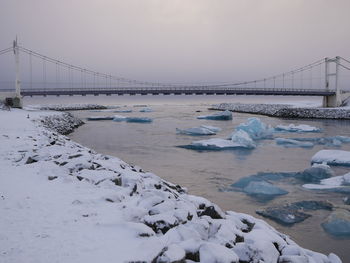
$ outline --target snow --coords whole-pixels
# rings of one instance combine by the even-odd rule
[[[201,119],[218,120],[231,120],[232,118],[232,112],[226,110],[226,111],[216,113],[212,115],[198,116],[197,119]]]
[[[349,151],[337,150],[321,150],[318,152],[312,157],[311,162],[314,163],[325,163],[331,165],[340,165],[349,166],[350,164],[350,153]]]
[[[139,167],[130,165],[115,157],[97,153],[48,128],[40,121],[49,117],[61,125],[70,125],[58,120],[67,116],[61,113],[14,110],[8,112],[0,111],[0,123],[5,124],[0,126],[0,168],[0,262],[8,263],[75,262],[166,262],[186,260],[194,260],[204,262],[237,262],[246,258],[253,262],[279,262],[284,255],[282,248],[292,245],[311,261],[333,263],[340,262],[334,254],[327,256],[301,248],[286,236],[280,233],[263,221],[248,215],[231,211],[223,212],[219,207],[203,197],[188,195],[185,189],[166,181],[151,173],[142,171]]]
[[[275,127],[275,131],[279,132],[280,131],[291,132],[295,132],[299,133],[304,132],[319,132],[322,130],[318,128],[308,125],[302,124],[298,125],[292,124],[288,124],[290,125],[278,125]]]

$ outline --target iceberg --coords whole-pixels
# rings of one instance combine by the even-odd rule
[[[321,150],[314,155],[311,160],[311,163],[325,163],[331,165],[335,165],[350,166],[350,153],[349,151],[337,150]]]
[[[350,137],[342,136],[335,136],[331,137],[327,137],[311,138],[292,138],[293,140],[301,142],[310,142],[314,144],[330,146],[338,147],[342,145],[344,143],[349,143],[350,141]]]
[[[295,132],[299,133],[306,132],[321,132],[321,129],[308,125],[302,124],[300,125],[290,124],[288,125],[278,125],[275,127],[275,131],[278,132]]]
[[[241,145],[245,148],[251,149],[256,148],[256,144],[249,135],[248,133],[243,130],[238,130],[231,134],[231,141],[235,143],[237,143]]]
[[[265,201],[270,200],[278,196],[288,194],[288,192],[266,181],[251,181],[247,186],[242,189],[245,193],[262,201]]]
[[[201,125],[200,127],[207,129],[216,133],[221,131],[222,129],[218,127],[206,125]]]
[[[236,131],[242,130],[249,134],[250,137],[255,140],[272,138],[273,136],[273,128],[270,127],[264,123],[258,118],[249,118],[247,123],[242,123],[235,128]]]
[[[226,110],[226,111],[221,112],[213,114],[214,115],[210,115],[198,116],[197,119],[201,119],[218,120],[231,120],[232,118],[232,113],[230,111]]]
[[[91,117],[87,117],[87,120],[91,121],[106,120],[112,120],[115,118],[112,116],[89,116]]]
[[[213,135],[217,134],[213,131],[206,128],[200,127],[193,127],[195,128],[181,129],[176,128],[177,135],[178,134],[182,134],[196,136],[209,135]]]
[[[241,148],[246,148],[245,145],[242,145],[233,141],[224,139],[216,138],[212,138],[214,139],[195,141],[193,142],[189,145],[182,145],[177,147],[195,150],[211,150],[215,151],[222,150],[227,150]]]
[[[303,142],[298,140],[283,138],[275,138],[275,141],[277,145],[281,145],[285,147],[298,147],[307,148],[311,148],[315,145],[311,142]]]
[[[138,111],[140,112],[153,112],[153,109],[149,108],[143,108]]]
[[[321,224],[321,225],[326,232],[334,236],[341,237],[350,237],[350,212],[344,209],[338,209],[330,214],[326,221]]]

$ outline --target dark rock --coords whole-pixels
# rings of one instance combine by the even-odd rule
[[[83,156],[83,154],[74,154],[76,155],[71,155],[67,158],[70,159],[77,158]]]
[[[245,229],[242,229],[242,232],[247,233],[249,232],[254,228],[255,224],[256,223],[252,223],[245,219],[243,219],[242,222],[243,223],[247,226]]]
[[[36,157],[28,157],[28,158],[25,164],[30,164],[38,162],[39,161],[34,158]]]
[[[219,212],[217,212],[214,206],[208,206],[210,207],[206,207],[205,210],[200,213],[199,216],[208,216],[212,218],[213,219],[222,219],[222,217]]]
[[[48,176],[48,180],[51,180],[49,181],[57,179],[59,177],[55,176]]]

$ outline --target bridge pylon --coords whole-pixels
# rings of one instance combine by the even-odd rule
[[[20,71],[19,50],[19,48],[18,43],[17,36],[16,38],[13,42],[13,50],[15,58],[16,71],[15,88],[15,95],[13,99],[12,97],[12,107],[18,108],[22,108],[22,101],[21,90]]]
[[[335,95],[325,96],[323,98],[323,107],[339,107],[343,104],[342,94],[339,88],[339,71],[340,57],[338,56],[334,58],[325,58],[325,89],[328,91],[333,90],[335,91]],[[331,66],[334,65],[333,70],[331,73]],[[333,63],[335,64],[330,64]]]

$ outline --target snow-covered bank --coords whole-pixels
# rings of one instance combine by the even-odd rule
[[[224,213],[214,204],[203,198],[190,195],[181,187],[164,181],[152,173],[145,172],[138,167],[131,166],[117,158],[99,154],[72,141],[68,138],[41,126],[41,121],[32,121],[55,113],[29,112],[31,118],[27,118],[28,112],[17,110],[9,112],[0,112],[0,123],[5,124],[0,126],[0,193],[0,225],[2,230],[0,234],[0,262],[51,262],[53,259],[58,262],[128,262],[132,261],[159,262],[247,262],[306,262],[340,262],[335,255],[326,256],[301,248],[283,234],[279,233],[263,221],[241,213],[229,212]],[[62,119],[64,115],[57,113]],[[51,117],[57,120],[61,118]]]
[[[49,110],[60,111],[66,111],[85,110],[104,110],[109,108],[107,107],[102,105],[96,104],[65,104],[67,105],[61,104],[51,104],[49,105],[30,105],[25,108],[29,109],[40,110],[45,110],[45,111]]]
[[[350,108],[327,108],[305,107],[293,107],[292,105],[278,104],[251,104],[229,103],[222,103],[220,104],[214,105],[209,109],[220,110],[227,110],[236,112],[249,113],[271,116],[275,117],[288,118],[305,118],[328,119],[350,119]]]

